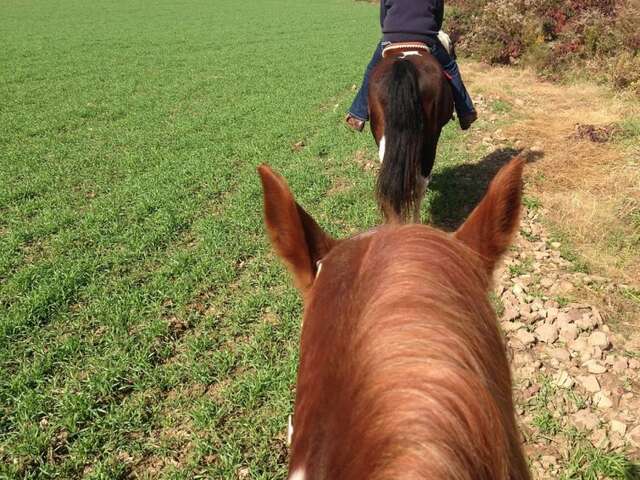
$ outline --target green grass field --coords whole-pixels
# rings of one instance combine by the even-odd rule
[[[213,0],[143,1],[7,0],[0,3],[0,466],[0,478],[283,478],[286,471],[286,421],[292,407],[301,303],[285,272],[270,251],[262,227],[260,186],[254,167],[266,161],[286,176],[302,204],[332,233],[343,236],[376,223],[379,217],[372,197],[373,175],[356,160],[375,157],[372,137],[348,132],[341,122],[378,35],[377,10],[366,3],[347,0],[261,1]],[[474,153],[464,152],[461,133],[449,126],[443,142],[431,199],[445,224],[456,221],[468,192],[453,188],[446,171],[473,158]],[[463,173],[458,181],[472,185],[476,179]],[[300,140],[306,145],[297,152],[291,147]]]

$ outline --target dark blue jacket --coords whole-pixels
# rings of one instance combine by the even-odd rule
[[[442,27],[444,12],[444,0],[381,0],[380,18],[383,35],[383,41],[395,42],[422,41],[430,42]]]

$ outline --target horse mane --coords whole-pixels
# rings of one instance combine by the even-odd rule
[[[427,227],[413,225],[400,227],[385,227],[361,242],[362,256],[354,282],[352,270],[349,295],[342,295],[345,278],[319,278],[317,294],[311,295],[305,314],[305,329],[302,340],[302,360],[315,362],[316,368],[301,365],[297,389],[304,395],[306,411],[313,411],[326,422],[318,429],[317,418],[296,418],[296,434],[304,437],[292,451],[291,466],[304,465],[311,476],[304,478],[343,479],[368,478],[376,480],[441,478],[456,479],[529,479],[529,474],[520,448],[511,395],[511,377],[502,339],[486,291],[489,280],[484,265],[478,255],[450,236]],[[313,372],[317,377],[307,378]]]

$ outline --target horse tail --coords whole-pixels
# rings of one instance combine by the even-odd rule
[[[424,144],[424,127],[425,121],[418,80],[418,70],[410,60],[398,59],[393,63],[388,84],[388,100],[384,110],[384,151],[381,168],[377,182],[376,191],[379,202],[385,212],[389,209],[402,220],[407,220],[418,205],[422,194],[418,180],[421,169]]]

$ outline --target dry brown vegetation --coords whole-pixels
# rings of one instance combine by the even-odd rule
[[[539,200],[544,209],[544,216],[560,240],[567,243],[591,271],[610,277],[616,288],[603,292],[590,292],[600,298],[612,316],[623,323],[637,324],[640,312],[640,303],[637,297],[640,274],[640,151],[637,144],[637,119],[640,109],[636,103],[593,84],[584,82],[562,85],[541,81],[529,70],[495,67],[472,62],[464,64],[463,70],[471,91],[485,96],[509,109],[501,129],[504,140],[522,148],[530,148],[542,152],[541,158],[529,167],[528,193]],[[609,132],[611,138],[599,138],[595,142],[587,132]]]

